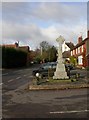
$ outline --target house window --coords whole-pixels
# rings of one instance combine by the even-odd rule
[[[80,47],[78,47],[78,53],[80,53]]]
[[[74,51],[76,50],[73,50],[73,54],[74,56]]]
[[[78,47],[77,49],[77,55],[78,53]]]
[[[77,47],[76,49],[76,55],[77,53]]]
[[[83,53],[83,49],[84,49],[82,44],[82,51]]]
[[[78,56],[78,64],[81,65],[83,64],[83,56]]]

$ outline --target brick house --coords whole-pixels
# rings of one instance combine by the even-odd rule
[[[83,40],[81,35],[78,39],[78,42],[76,46],[71,50],[71,56],[73,56],[77,58],[78,66],[85,67],[86,67],[88,63],[87,62],[87,57],[86,59],[87,51],[87,43],[89,40],[89,32],[87,32],[87,38],[86,38]]]
[[[8,48],[6,47],[11,48],[18,48],[19,47],[18,43],[14,43],[16,44],[8,44],[2,45],[0,46],[5,47]]]
[[[86,43],[86,53],[87,63],[87,67],[89,67],[89,32],[88,30],[88,35],[87,39],[88,39]]]
[[[87,67],[89,67],[89,54],[88,52],[87,59]]]
[[[13,48],[21,50],[27,52],[29,52],[30,49],[29,46],[19,46],[19,43],[16,42],[15,44],[11,44],[1,45],[7,48],[8,47],[9,48]]]

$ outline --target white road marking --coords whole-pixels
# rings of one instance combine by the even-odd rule
[[[3,74],[1,75],[3,76],[9,74],[7,73]]]
[[[50,112],[50,114],[58,114],[62,113],[60,114],[72,113],[79,113],[84,112],[88,112],[89,110],[79,110],[81,111],[76,110],[74,111],[58,111]]]
[[[15,79],[20,79],[22,77],[18,77]]]
[[[3,83],[0,83],[1,86]]]
[[[11,82],[15,79],[11,79],[7,82]]]

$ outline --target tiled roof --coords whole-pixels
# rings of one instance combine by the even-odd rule
[[[16,45],[14,44],[9,44],[7,45],[3,45],[1,46],[7,47],[16,48]]]
[[[71,49],[75,46],[74,45],[72,42],[66,42],[65,44]]]
[[[65,51],[62,53],[63,57],[64,58],[69,58],[71,54],[70,51]]]
[[[2,46],[10,48],[17,48],[21,50],[26,51],[28,52],[29,50],[29,46],[18,46],[18,44],[14,43],[16,44],[10,44],[0,45],[1,46]]]

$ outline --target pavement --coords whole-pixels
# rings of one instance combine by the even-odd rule
[[[80,78],[76,81],[66,82],[60,82],[54,83],[52,84],[45,80],[43,81],[41,80],[40,84],[36,85],[38,84],[36,82],[35,84],[33,80],[31,84],[30,82],[29,89],[30,90],[58,90],[71,89],[76,89],[85,88],[89,88],[89,78]]]

